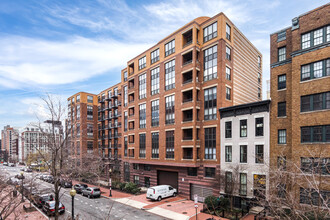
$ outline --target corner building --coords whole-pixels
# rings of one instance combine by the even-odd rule
[[[68,133],[68,142],[71,144],[68,148],[70,158],[73,159],[76,165],[79,166],[82,164],[84,156],[88,154],[97,154],[98,150],[97,141],[97,132],[98,130],[97,123],[98,103],[97,96],[93,94],[83,92],[79,92],[72,96],[67,99],[68,103],[68,117],[66,121],[66,125]]]
[[[147,187],[159,184],[169,184],[177,188],[179,193],[186,198],[193,198],[193,194],[198,194],[201,202],[207,196],[213,194],[219,195],[218,179],[220,172],[220,117],[217,109],[224,107],[252,102],[260,101],[262,92],[262,55],[251,43],[222,12],[213,17],[199,17],[179,29],[144,52],[127,62],[127,68],[122,70],[122,123],[121,154],[123,163],[121,173],[124,181],[131,181]]]
[[[318,184],[321,195],[330,195],[329,174],[330,146],[330,29],[329,16],[330,18],[330,3],[320,7],[292,19],[292,26],[279,31],[270,35],[271,51],[271,97],[272,101],[271,108],[271,135],[270,139],[271,149],[270,155],[272,161],[271,166],[276,169],[276,167],[293,171],[308,175],[312,174],[321,175],[322,179]],[[288,191],[292,189],[298,201],[303,204],[311,204],[316,205],[318,199],[312,200],[309,195],[318,197],[316,192],[310,191],[308,184],[304,180],[296,182],[293,186],[285,186]]]

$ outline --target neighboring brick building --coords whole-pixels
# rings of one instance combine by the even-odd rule
[[[212,18],[206,17],[200,17],[185,25],[152,47],[126,63],[127,67],[122,72],[122,116],[122,146],[123,176],[125,181],[132,181],[145,186],[161,184],[170,184],[178,188],[178,192],[185,197],[190,198],[197,193],[201,202],[207,195],[214,194],[219,195],[218,177],[220,173],[220,126],[219,108],[261,100],[262,79],[261,74],[261,54],[222,12]]]
[[[84,155],[88,154],[96,154],[98,150],[97,141],[97,107],[98,103],[97,96],[93,94],[82,92],[80,92],[68,98],[68,118],[66,122],[67,131],[71,131],[68,135],[68,140],[71,146],[69,148],[69,154],[71,158],[76,160],[76,164],[80,165]]]
[[[321,193],[330,197],[329,174],[330,146],[330,22],[330,3],[292,19],[292,26],[279,31],[270,35],[271,47],[271,97],[272,101],[271,108],[271,162],[272,168],[276,168],[276,166],[287,167],[282,164],[292,165],[286,169],[296,172],[299,167],[301,172],[304,172],[309,175],[312,173],[319,175],[321,171],[324,179],[319,183],[321,187]],[[305,181],[296,181],[293,186],[283,186],[288,189],[292,188],[296,198],[302,203],[309,203],[304,189],[309,187]],[[310,196],[316,196],[315,191]]]
[[[1,148],[5,151],[6,151],[7,158],[9,162],[18,162],[19,148],[19,134],[18,129],[16,129],[7,125],[8,126],[4,126],[4,128],[1,132],[2,140],[1,145],[2,143],[2,147]]]
[[[121,97],[121,83],[119,83],[103,91],[98,94],[98,143],[99,155],[102,155],[103,159],[104,159],[107,166],[105,170],[108,171],[111,166],[114,171],[120,172],[121,158],[120,150],[121,146]]]

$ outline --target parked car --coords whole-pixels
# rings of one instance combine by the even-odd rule
[[[8,166],[8,163],[7,162],[3,162],[4,167],[5,166]]]
[[[100,197],[101,196],[101,192],[99,188],[95,187],[88,187],[82,190],[82,195],[84,196],[88,196],[86,197],[91,198]]]
[[[13,163],[8,163],[8,166],[11,167],[15,167],[15,164]]]
[[[40,195],[34,195],[32,198],[32,202],[39,208],[40,208],[46,203],[44,202],[50,201],[54,201],[54,196],[51,194],[44,194]]]
[[[82,191],[82,190],[87,188],[89,186],[86,184],[76,184],[75,183],[74,188],[78,194],[83,192]]]
[[[158,185],[160,186],[156,186],[148,188],[147,192],[147,196],[145,196],[149,199],[161,201],[161,199],[166,198],[172,196],[176,196],[177,194],[177,189],[176,189],[169,185]]]
[[[42,209],[46,214],[47,216],[54,215],[55,213],[55,201],[48,201],[43,205]],[[65,207],[60,201],[59,206],[59,213],[62,214],[65,212]]]
[[[9,180],[7,182],[7,183],[15,186],[20,184],[21,182],[21,180],[20,180],[15,177],[13,177],[9,178]]]
[[[43,180],[49,183],[54,183],[54,177],[50,175],[47,175],[46,178],[45,176]]]
[[[71,180],[67,180],[61,179],[60,182],[61,187],[68,188],[72,188],[72,181]]]
[[[25,179],[25,176],[20,175],[22,174],[18,174],[14,176],[16,177],[14,178],[20,179],[18,180]]]
[[[25,172],[32,172],[32,169],[28,168],[27,169],[26,167]]]

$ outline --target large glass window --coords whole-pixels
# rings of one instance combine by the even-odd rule
[[[128,127],[128,113],[126,110],[124,113],[124,131],[127,131]]]
[[[208,178],[214,178],[215,176],[215,168],[211,167],[205,167],[205,171],[204,176]]]
[[[322,93],[304,96],[301,97],[301,112],[313,111],[325,109],[330,109],[330,92],[326,92],[328,93]]]
[[[230,68],[226,66],[226,79],[230,81],[231,79],[231,69]]]
[[[205,159],[216,159],[216,128],[214,127],[212,128],[205,128],[204,133],[205,131]]]
[[[282,117],[286,116],[286,102],[279,102],[278,105],[278,117]]]
[[[231,88],[227,87],[226,88],[226,98],[227,100],[231,100]]]
[[[323,27],[309,32],[301,35],[301,45],[302,49],[304,49],[321,44],[325,42],[329,42],[330,40],[330,26],[326,26],[328,27]]]
[[[93,96],[88,95],[87,98],[87,102],[89,103],[93,103]]]
[[[93,106],[89,105],[87,105],[87,120],[93,120]]]
[[[151,102],[151,126],[156,127],[154,126],[159,126],[159,100],[155,100]]]
[[[305,173],[313,174],[330,175],[330,158],[319,158],[315,157],[313,158],[305,157],[301,157],[301,171]]]
[[[264,161],[264,146],[262,145],[256,145],[255,148],[255,163],[263,163]]]
[[[175,52],[175,40],[173,40],[171,41],[166,44],[165,45],[165,57],[170,55],[171,54]]]
[[[302,143],[317,142],[330,142],[330,125],[322,125],[318,126],[311,126],[301,127],[301,141]]]
[[[128,87],[126,86],[124,86],[124,106],[127,106],[128,102]]]
[[[300,188],[300,203],[305,204],[317,206],[324,206],[329,203],[330,195],[330,191],[320,190],[319,192],[314,189],[308,189]]]
[[[174,159],[174,131],[166,131],[166,158],[170,158]]]
[[[226,48],[226,58],[227,60],[231,60],[231,47],[230,49],[227,45]]]
[[[231,145],[227,145],[226,147],[225,145],[225,162],[232,162],[232,146]]]
[[[93,124],[87,124],[87,136],[89,137],[93,137],[93,133],[94,127],[93,129]]]
[[[146,104],[142,104],[140,105],[139,106],[139,128],[146,128]]]
[[[139,134],[139,157],[141,158],[145,158],[146,154],[146,134]]]
[[[247,163],[247,145],[240,145],[240,163]]]
[[[280,62],[286,60],[286,47],[281,47],[283,48],[279,48],[278,51],[278,62]]]
[[[282,74],[284,75],[279,75],[278,78],[278,90],[283,89],[287,88],[286,87],[286,74]]]
[[[214,46],[205,50],[204,51],[204,81],[212,80],[213,79],[217,78],[217,45]]]
[[[231,121],[227,121],[226,123],[225,121],[225,138],[232,138],[232,122]]]
[[[159,74],[160,68],[158,67],[152,70],[151,71],[151,95],[154,95],[159,93]]]
[[[165,90],[169,90],[174,88],[175,86],[175,60],[172,60],[172,61],[165,63]]]
[[[286,129],[282,129],[278,130],[278,144],[286,144],[286,138],[287,140],[286,133]]]
[[[147,98],[146,97],[146,73],[139,76],[139,99]]]
[[[225,192],[228,193],[232,193],[232,192],[233,186],[232,188],[233,183],[232,176],[232,172],[227,172],[229,171],[225,172]]]
[[[217,37],[217,22],[216,22],[212,24],[203,29],[203,38],[204,42],[206,42],[216,37]]]
[[[126,70],[124,73],[124,82],[126,82],[128,77],[128,74]]]
[[[226,38],[229,40],[231,40],[231,29],[230,25],[226,24]]]
[[[327,60],[323,60],[301,66],[301,81],[324,77],[326,76],[330,76],[330,59],[325,59]]]
[[[173,95],[165,97],[165,124],[174,124],[175,120],[175,97],[176,96]]]
[[[145,56],[139,59],[139,70],[140,70],[146,67],[146,56]]]
[[[240,120],[240,137],[247,137],[247,119],[242,119],[244,120]]]
[[[263,136],[264,134],[264,118],[262,117],[258,118],[255,118],[255,136]]]
[[[217,115],[217,88],[215,87],[211,87],[213,88],[205,89],[204,92],[204,120],[209,120],[216,119]]]
[[[159,133],[157,132],[153,132],[152,134],[151,132],[152,140],[152,158],[159,158]]]
[[[151,64],[152,64],[158,61],[159,59],[159,48],[151,52]]]
[[[80,118],[80,112],[81,114],[80,110],[80,106],[79,103],[76,107],[76,119],[79,120]]]
[[[247,174],[245,173],[240,173],[240,195],[245,195],[243,196],[247,195]]]

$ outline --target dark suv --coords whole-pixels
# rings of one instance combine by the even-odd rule
[[[33,196],[32,200],[35,205],[39,208],[40,208],[46,203],[44,202],[50,201],[54,201],[54,196],[51,194],[44,194],[42,195],[37,195]]]
[[[86,189],[88,186],[87,184],[75,184],[74,186],[74,190],[75,189],[77,193],[82,193],[82,190]]]
[[[68,188],[72,188],[72,181],[62,179],[60,182],[61,187]]]

